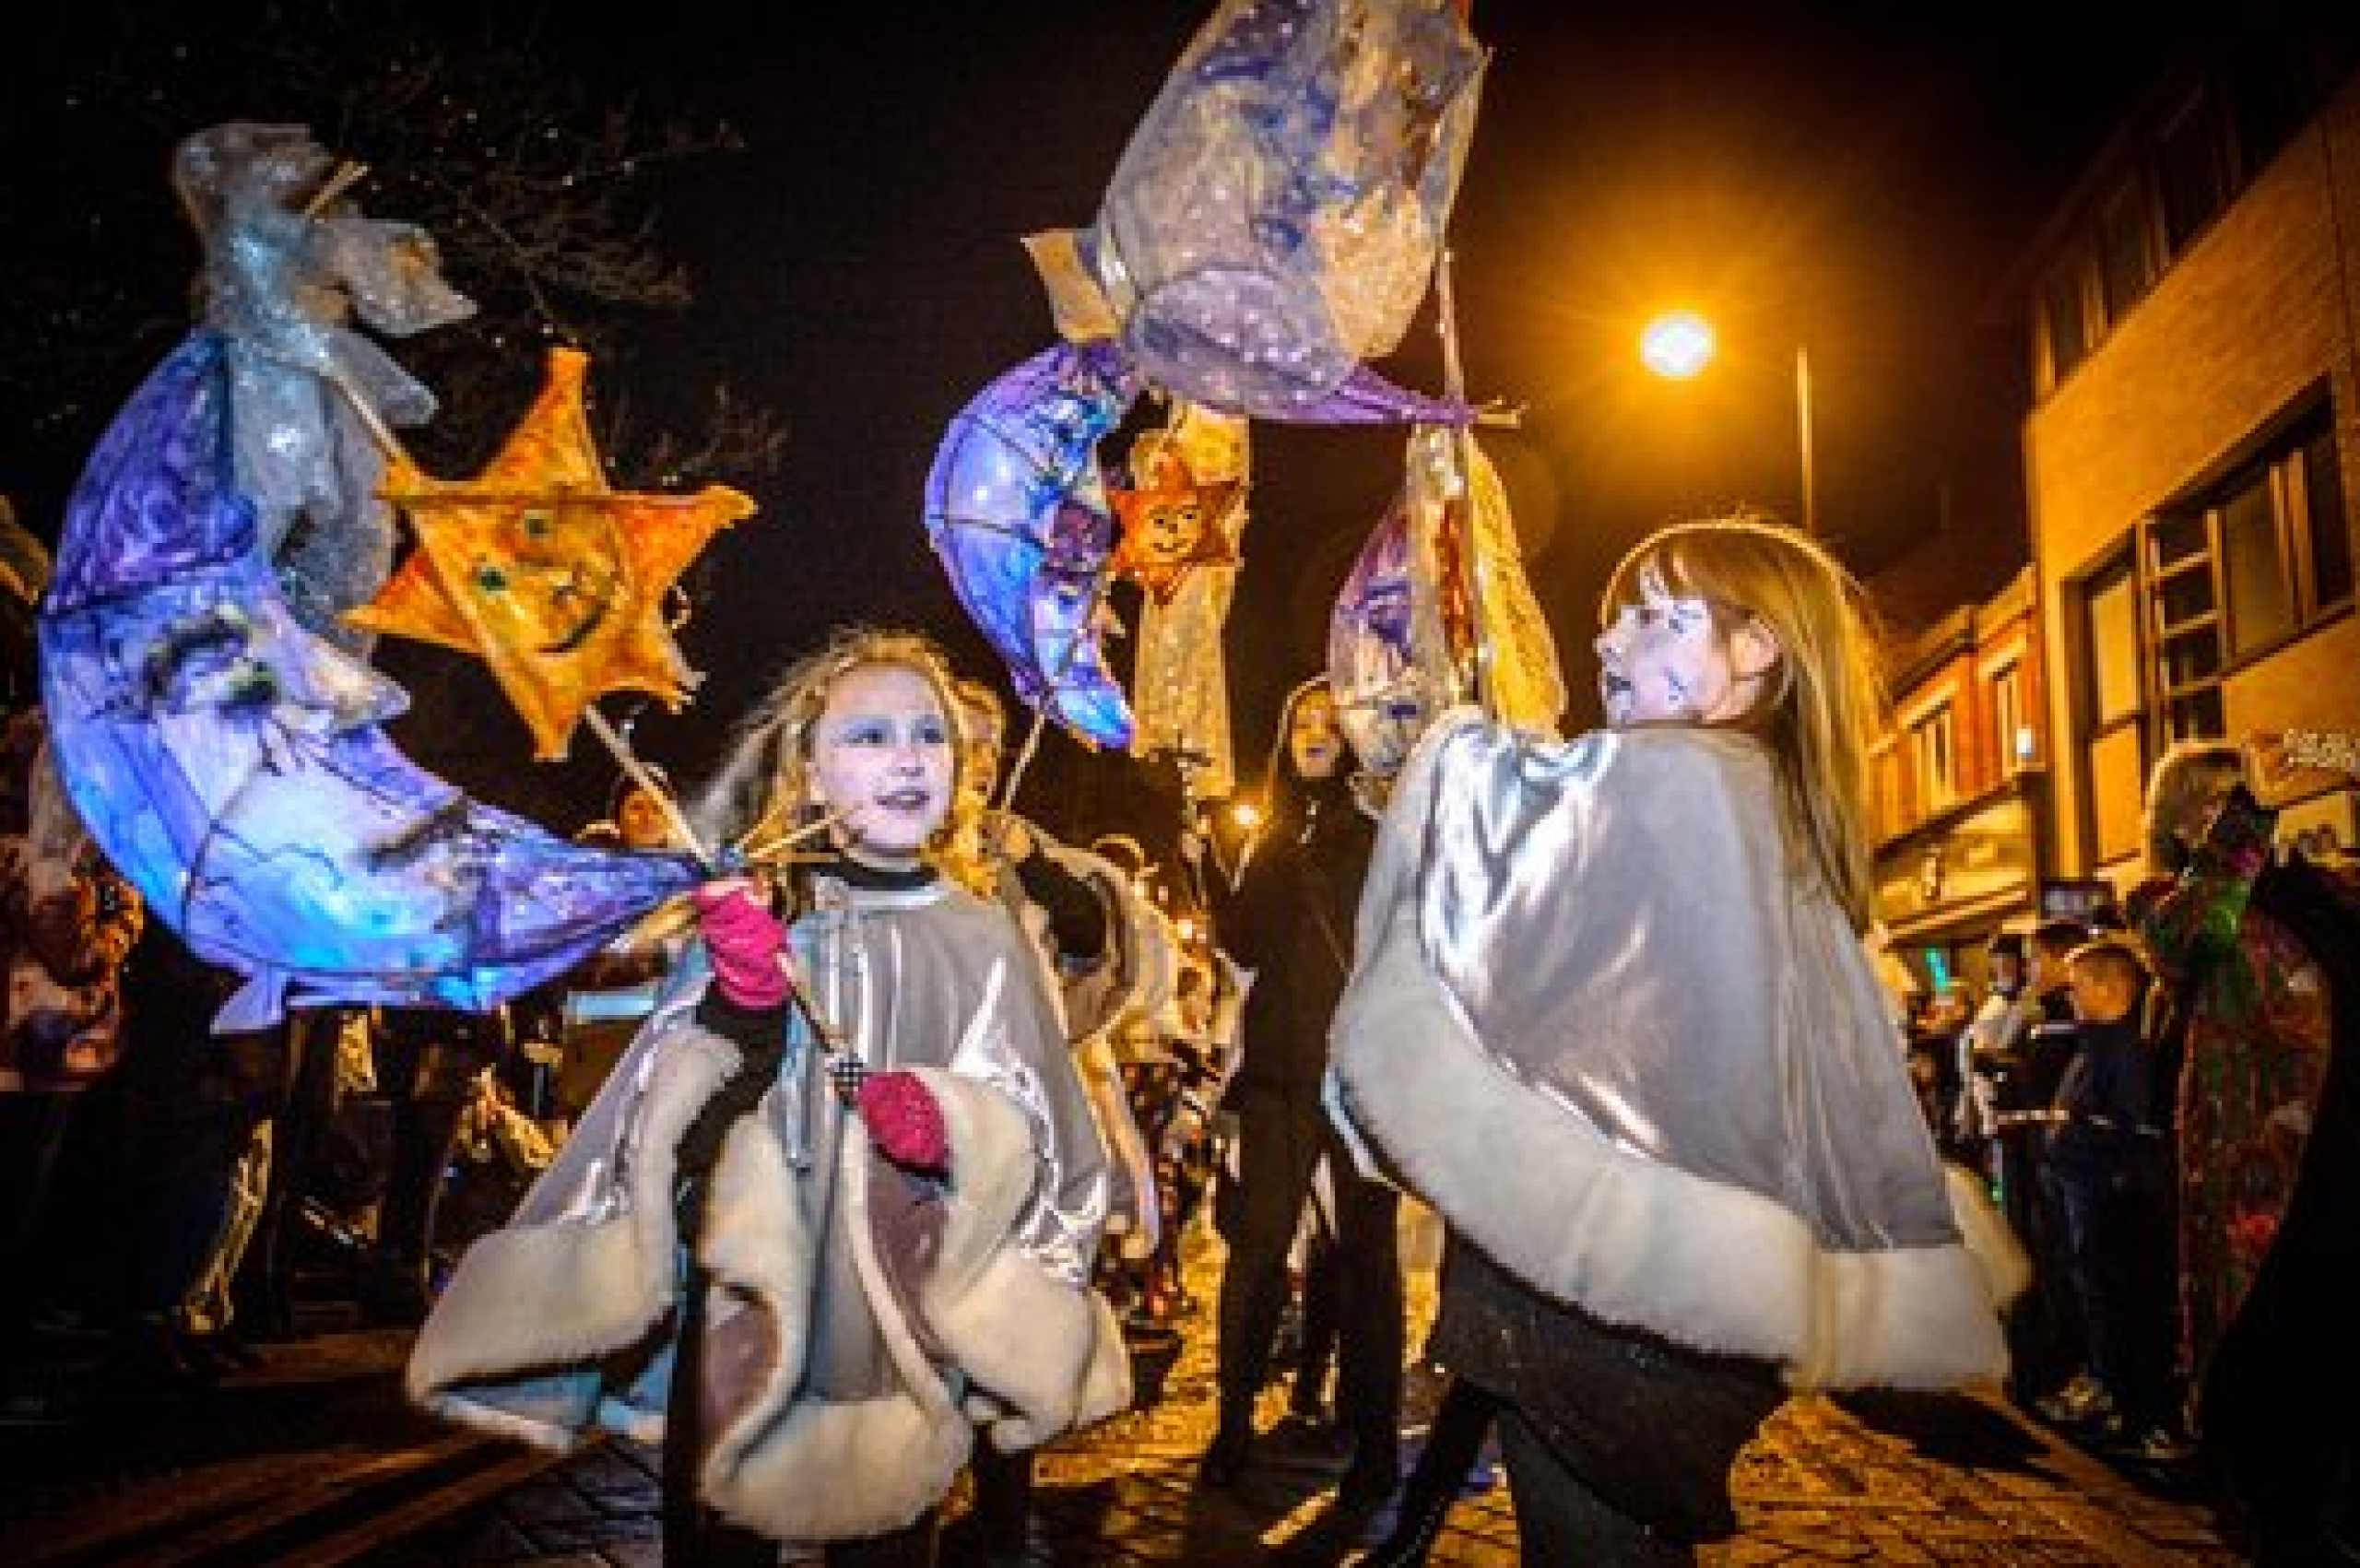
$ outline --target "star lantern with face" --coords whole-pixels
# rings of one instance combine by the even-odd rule
[[[1131,456],[1134,482],[1129,488],[1109,487],[1109,500],[1121,525],[1121,538],[1110,564],[1115,575],[1137,582],[1161,604],[1169,604],[1194,566],[1232,564],[1239,559],[1232,532],[1245,489],[1241,479],[1200,480],[1195,476],[1178,441],[1158,430],[1142,434],[1134,444]]]
[[[607,690],[641,690],[678,709],[699,678],[678,648],[662,612],[673,584],[716,532],[754,512],[752,500],[726,486],[708,486],[690,495],[615,491],[608,484],[582,406],[587,355],[562,347],[551,350],[543,392],[498,454],[474,480],[439,481],[398,459],[389,468],[384,493],[409,517],[418,543],[377,595],[347,618],[358,627],[439,643],[482,657],[532,732],[540,760],[561,760],[583,708]]]

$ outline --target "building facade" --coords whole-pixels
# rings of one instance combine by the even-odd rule
[[[2360,733],[2360,619],[2354,611],[2354,497],[2360,495],[2360,81],[2353,73],[2354,17],[2336,15],[2313,37],[2279,33],[2194,61],[2167,78],[2090,169],[2036,249],[2025,281],[2036,391],[2022,439],[2039,639],[2047,646],[2050,877],[2126,888],[2143,875],[2141,826],[2146,771],[2171,742],[2306,728]],[[2284,812],[2281,831],[2315,849],[2360,843],[2353,787],[2319,780]]]
[[[1954,610],[1888,654],[1896,723],[1878,755],[1880,846],[1877,860],[1877,912],[1892,955],[1906,967],[1912,987],[1929,996],[1962,979],[1979,992],[1985,983],[1984,947],[2004,926],[2027,925],[2037,916],[2051,842],[2045,674],[2035,574],[2028,567],[1988,600]]]

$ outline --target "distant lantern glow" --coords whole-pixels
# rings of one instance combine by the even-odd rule
[[[1640,357],[1653,372],[1670,379],[1683,380],[1696,376],[1715,354],[1716,337],[1710,324],[1693,312],[1682,310],[1663,313],[1648,323],[1639,334]]]
[[[1239,829],[1249,831],[1261,825],[1262,814],[1257,805],[1250,801],[1240,801],[1233,807],[1230,814],[1233,823]]]

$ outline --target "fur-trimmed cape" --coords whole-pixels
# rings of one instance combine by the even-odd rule
[[[1542,1294],[1684,1345],[1776,1362],[1791,1386],[1943,1388],[2000,1377],[2007,1362],[1997,1309],[2025,1282],[2024,1257],[1985,1196],[1938,1161],[1865,950],[1838,907],[1797,867],[1780,825],[1770,755],[1747,737],[1695,728],[1599,733],[1564,744],[1530,742],[1462,713],[1435,725],[1399,780],[1363,898],[1353,976],[1333,1022],[1330,1102],[1342,1125],[1459,1232]]]
[[[1047,1033],[1022,1047],[1017,1093],[983,1067],[1042,1029],[1030,961],[1009,931],[965,977],[984,1004],[932,1038],[947,1067],[903,1061],[941,1104],[951,1149],[946,1186],[914,1182],[876,1153],[858,1122],[813,1099],[835,1130],[798,1149],[793,1097],[781,1091],[730,1131],[715,1164],[699,1256],[712,1278],[700,1490],[706,1501],[739,1524],[785,1542],[868,1538],[905,1524],[947,1493],[982,1423],[1001,1448],[1026,1447],[1121,1409],[1130,1399],[1128,1359],[1103,1299],[1043,1258],[1037,1240],[1056,1174],[1102,1188],[1103,1164],[1061,1041]],[[471,1245],[418,1338],[407,1371],[410,1396],[442,1418],[547,1447],[566,1448],[596,1428],[661,1438],[678,1281],[673,1154],[682,1131],[741,1062],[738,1046],[691,1020],[703,975],[691,964],[512,1222]],[[836,1394],[814,1396],[812,1361],[829,1338],[865,1372],[835,1374]],[[952,894],[948,920],[969,948],[979,918],[1008,929],[997,911]],[[870,935],[876,951],[902,954],[926,931]],[[1071,1144],[1044,1149],[1044,1124],[1080,1133]],[[810,1198],[815,1169],[833,1188],[826,1203]],[[814,1232],[812,1214],[834,1216],[825,1236]]]

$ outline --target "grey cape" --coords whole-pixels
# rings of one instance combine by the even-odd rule
[[[1435,725],[1403,772],[1385,819],[1359,914],[1354,971],[1332,1026],[1329,1107],[1365,1155],[1431,1203],[1461,1236],[1543,1295],[1685,1346],[1774,1362],[1790,1386],[1941,1389],[2000,1377],[2007,1363],[1998,1309],[2026,1279],[2023,1252],[1971,1179],[1941,1164],[1907,1083],[1902,1051],[1862,943],[1782,831],[1771,755],[1740,733],[1688,727],[1596,732],[1567,743],[1531,741],[1461,711]]]
[[[889,892],[821,882],[820,907],[794,927],[797,974],[822,1016],[869,1066],[907,1067],[921,1076],[943,1109],[951,1148],[949,1181],[938,1192],[899,1173],[828,1091],[808,1041],[794,1044],[761,1110],[733,1126],[717,1159],[699,1254],[713,1280],[705,1366],[700,1495],[736,1522],[785,1542],[869,1538],[909,1522],[949,1491],[981,1424],[1001,1448],[1027,1447],[1121,1409],[1129,1399],[1128,1362],[1113,1314],[1087,1282],[1105,1209],[1105,1158],[1034,958],[1003,911],[946,885]],[[510,1223],[470,1246],[419,1336],[407,1371],[411,1397],[447,1420],[558,1449],[602,1428],[658,1440],[673,1355],[667,1336],[681,1277],[673,1199],[676,1144],[696,1112],[740,1062],[738,1047],[693,1020],[707,978],[702,947],[690,949],[662,1002]]]

